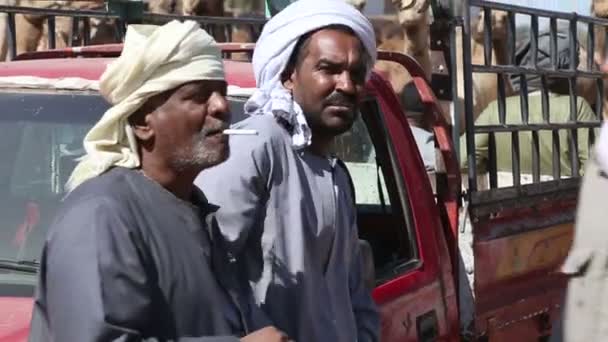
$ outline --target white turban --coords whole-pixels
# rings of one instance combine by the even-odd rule
[[[172,21],[162,26],[150,25],[129,25],[126,34],[121,56],[111,63],[100,78],[100,91],[104,98],[113,105],[89,132],[84,139],[84,147],[87,153],[83,160],[77,165],[68,182],[68,189],[73,189],[85,180],[101,174],[112,166],[120,166],[130,168],[139,167],[140,163],[135,139],[127,119],[151,97],[189,82],[203,80],[224,80],[224,73],[221,53],[213,38],[200,28],[199,24],[193,21]]]
[[[303,35],[330,25],[343,25],[352,29],[361,41],[371,58],[368,70],[368,77],[377,58],[375,33],[372,25],[367,18],[352,6],[341,0],[298,0],[288,6],[267,22],[257,42],[252,61],[258,89],[245,104],[245,111],[249,114],[257,114],[272,115],[283,118],[293,127],[292,143],[294,148],[299,149],[310,145],[311,133],[301,108],[291,97],[290,93],[283,87],[280,76],[285,69],[289,60],[298,41]]]

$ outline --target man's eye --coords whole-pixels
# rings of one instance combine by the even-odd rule
[[[338,72],[338,68],[334,66],[328,65],[321,65],[320,68],[320,70],[330,73],[334,73]]]

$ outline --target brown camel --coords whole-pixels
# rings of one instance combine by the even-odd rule
[[[412,56],[422,67],[428,79],[430,79],[432,72],[432,66],[430,52],[430,33],[429,29],[430,19],[429,1],[403,0],[395,5],[399,12],[398,16],[382,16],[370,18],[376,33],[377,45],[379,50],[401,52]],[[411,77],[404,67],[394,62],[380,61],[375,65],[375,70],[386,77],[391,84],[396,94],[400,95],[405,85],[411,81]]]

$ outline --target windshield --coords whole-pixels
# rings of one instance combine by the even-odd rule
[[[66,193],[65,185],[78,160],[85,153],[82,142],[86,134],[109,106],[98,93],[16,92],[0,92],[0,138],[0,154],[3,159],[0,165],[0,264],[11,262],[22,262],[25,266],[31,261],[39,260],[47,231]],[[233,112],[242,115],[242,101],[230,101]]]

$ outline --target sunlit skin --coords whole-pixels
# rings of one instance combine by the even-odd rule
[[[327,28],[314,33],[310,38],[309,44],[304,47],[306,55],[283,83],[286,88],[292,91],[294,99],[300,106],[304,112],[313,135],[311,150],[316,154],[324,156],[328,155],[331,144],[335,137],[349,130],[357,118],[358,112],[358,106],[363,94],[367,66],[365,52],[359,39],[354,34],[331,28]]]
[[[229,156],[228,137],[221,132],[228,127],[230,120],[229,106],[225,97],[227,87],[224,81],[207,80],[188,83],[175,89],[153,97],[136,113],[129,119],[140,147],[141,167],[144,173],[180,198],[190,200],[193,189],[193,181],[202,170],[224,161]]]

